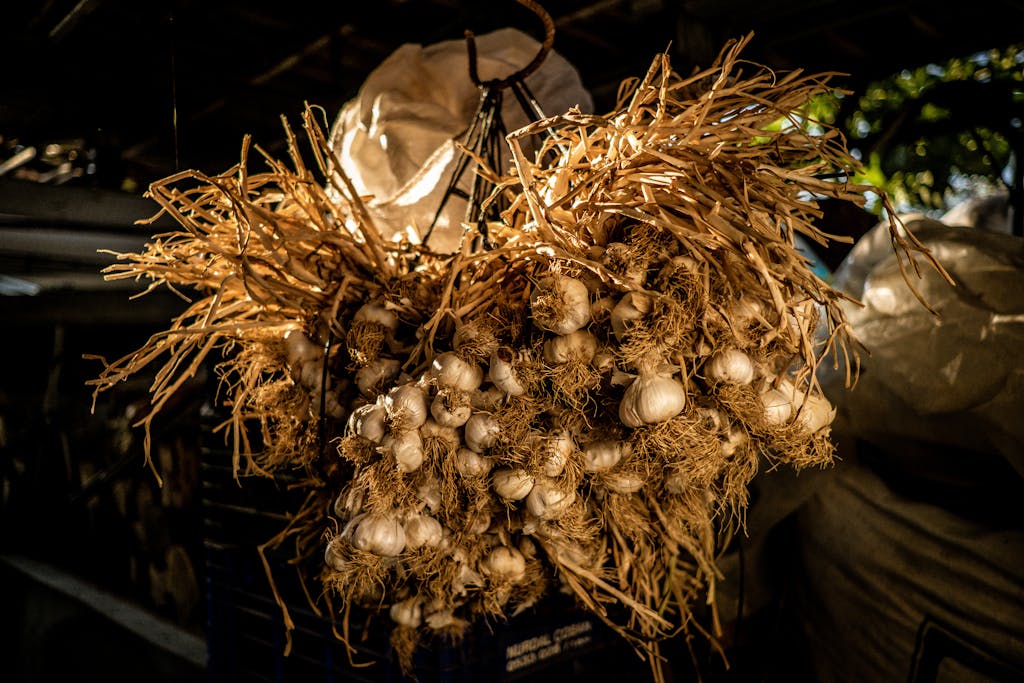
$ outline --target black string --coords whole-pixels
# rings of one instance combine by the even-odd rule
[[[523,68],[504,78],[481,81],[478,70],[477,52],[474,33],[466,31],[469,76],[480,92],[480,101],[469,129],[465,135],[463,145],[470,153],[462,152],[429,227],[424,234],[423,245],[427,244],[447,203],[453,195],[468,200],[464,217],[467,224],[475,224],[478,232],[478,248],[489,249],[492,245],[486,223],[489,218],[497,218],[507,206],[507,200],[499,196],[487,203],[493,187],[478,173],[474,173],[469,194],[457,187],[474,156],[486,162],[494,172],[500,172],[501,156],[506,143],[507,129],[502,116],[503,94],[506,89],[510,89],[529,120],[540,120],[546,117],[538,101],[525,83],[525,79],[539,69],[552,48],[554,37],[554,22],[540,5],[532,0],[516,0],[533,12],[544,22],[545,38],[534,58]]]
[[[329,356],[333,340],[333,333],[328,329],[328,336],[324,346],[324,353],[322,367],[318,422],[318,441],[320,457],[322,458],[325,454],[326,448],[326,406],[327,384],[329,376]]]
[[[172,122],[175,172],[180,170],[179,143],[178,111],[177,104],[177,92],[176,83],[177,79],[176,64],[176,48],[174,18],[174,11],[172,6],[168,16],[169,30],[171,79]]]

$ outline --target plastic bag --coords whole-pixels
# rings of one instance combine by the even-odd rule
[[[344,105],[332,127],[331,143],[358,192],[363,196],[379,230],[389,237],[398,233],[420,239],[433,221],[459,156],[455,141],[468,129],[480,100],[480,93],[469,77],[466,41],[452,40],[429,45],[403,44],[369,75],[356,97]],[[539,69],[525,80],[546,115],[560,114],[575,106],[586,113],[592,110],[592,98],[583,86],[575,67],[552,50]],[[541,44],[518,30],[506,28],[476,37],[480,80],[506,77],[532,61]],[[447,254],[458,249],[467,202],[457,197],[451,197],[431,234],[429,248]],[[510,93],[503,100],[502,118],[509,133],[533,121]],[[469,191],[471,172],[462,175],[461,189]]]
[[[903,279],[889,241],[887,224],[879,224],[860,240],[837,271],[834,285],[864,303],[861,307],[850,305],[846,312],[855,334],[866,348],[861,379],[851,391],[837,387],[839,377],[826,377],[823,383],[837,388],[828,392],[839,408],[836,428],[881,445],[895,437],[1003,455],[1019,473],[1024,474],[1024,316],[1024,238],[979,229],[949,226],[920,215],[903,216],[905,227],[923,242],[957,282],[952,287],[928,266],[922,266],[922,278],[913,280],[926,301],[941,314],[936,318],[919,303]]]

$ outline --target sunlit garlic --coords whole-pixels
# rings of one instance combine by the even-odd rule
[[[541,280],[534,289],[530,298],[532,316],[538,327],[564,336],[585,326],[590,320],[590,310],[589,291],[584,283],[571,277],[556,274]]]
[[[359,521],[352,536],[353,545],[360,550],[384,557],[393,557],[399,555],[405,547],[406,541],[405,532],[402,524],[394,517],[379,515],[368,515]]]

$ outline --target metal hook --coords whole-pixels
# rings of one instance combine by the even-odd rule
[[[541,19],[545,29],[545,37],[537,53],[529,64],[503,79],[494,79],[485,83],[480,80],[478,71],[477,56],[474,33],[470,30],[465,31],[469,61],[469,74],[473,83],[479,87],[505,88],[515,81],[521,81],[534,73],[544,61],[552,48],[554,43],[555,25],[550,15],[534,0],[516,0],[520,4],[533,12]]]

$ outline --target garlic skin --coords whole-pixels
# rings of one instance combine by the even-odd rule
[[[616,369],[616,354],[607,346],[601,346],[596,352],[593,357],[591,362],[593,367],[602,375],[614,372]]]
[[[622,340],[628,333],[630,325],[648,315],[653,308],[653,300],[650,295],[640,292],[628,292],[616,304],[611,313],[610,318],[613,333],[617,339]]]
[[[382,515],[367,515],[357,525],[352,535],[352,542],[355,547],[366,552],[385,557],[393,557],[401,554],[406,544],[406,537],[404,527],[396,518]]]
[[[477,453],[483,453],[488,448],[494,445],[501,430],[500,424],[490,415],[486,413],[474,413],[466,422],[464,426],[463,437],[467,447]]]
[[[380,443],[383,439],[387,432],[385,421],[386,413],[384,407],[377,403],[362,405],[355,409],[349,417],[348,427],[351,432],[374,443]]]
[[[393,312],[380,303],[367,303],[360,307],[355,313],[353,317],[353,321],[362,321],[375,323],[386,329],[391,334],[397,331],[399,324],[398,316]]]
[[[764,320],[764,307],[762,303],[759,299],[749,297],[745,298],[741,298],[737,300],[728,308],[727,313],[729,320],[738,327],[748,327],[756,323]]]
[[[421,602],[418,598],[414,597],[392,604],[389,610],[389,616],[398,625],[410,628],[418,628],[422,622],[422,606]]]
[[[478,510],[471,518],[467,527],[468,533],[479,535],[487,533],[490,528],[492,520],[491,515],[485,510]]]
[[[384,398],[384,406],[387,412],[387,418],[393,428],[410,430],[417,429],[423,425],[428,417],[428,411],[426,395],[420,387],[413,383],[409,383],[392,388]]]
[[[442,499],[440,485],[436,480],[431,479],[420,485],[417,490],[417,499],[423,503],[430,512],[437,512],[441,505]]]
[[[488,377],[493,384],[509,396],[519,396],[525,393],[525,387],[519,381],[513,363],[515,352],[509,347],[503,347],[498,348],[491,356],[488,373]]]
[[[542,329],[562,335],[568,334],[581,328],[590,322],[590,310],[589,291],[582,281],[563,275],[554,275],[542,279],[531,293],[530,300],[532,315],[536,324]]]
[[[588,472],[599,472],[607,470],[617,464],[629,450],[628,445],[616,440],[600,439],[583,444],[582,449],[584,461],[584,470]]]
[[[417,514],[409,517],[403,523],[405,534],[405,544],[407,548],[412,549],[423,547],[436,547],[441,544],[443,537],[443,528],[438,520],[430,516]]]
[[[355,376],[356,385],[363,395],[370,398],[375,397],[383,385],[392,381],[401,371],[401,362],[397,359],[378,357],[363,367],[356,371]]]
[[[761,394],[760,400],[764,413],[764,420],[771,426],[779,427],[784,425],[790,420],[793,410],[793,406],[791,396],[785,392],[779,389],[771,389]]]
[[[745,431],[737,427],[733,426],[728,431],[721,443],[721,454],[727,459],[732,457],[740,447],[741,447],[750,439]]]
[[[501,498],[511,501],[521,500],[527,497],[534,486],[534,479],[525,470],[504,468],[496,471],[493,476],[492,483],[494,490]]]
[[[703,407],[697,407],[697,415],[699,415],[702,426],[709,431],[717,433],[721,431],[723,427],[723,416],[719,411],[713,408]]]
[[[542,465],[542,470],[545,476],[552,477],[557,477],[562,474],[569,459],[576,449],[576,445],[570,433],[564,429],[556,432],[547,438],[542,446],[545,456]]]
[[[730,348],[715,352],[705,364],[704,371],[707,378],[720,383],[734,385],[745,385],[751,383],[755,376],[755,370],[754,363],[748,355],[739,349]]]
[[[545,341],[543,348],[543,354],[544,360],[551,364],[561,364],[573,361],[583,363],[590,363],[598,350],[598,339],[592,334],[584,330],[578,330],[568,334],[555,336]]]
[[[455,624],[457,621],[454,615],[454,609],[448,608],[446,609],[438,609],[425,616],[425,621],[428,627],[434,630],[438,630]]]
[[[567,490],[560,488],[554,479],[542,478],[536,481],[532,489],[526,498],[527,510],[536,517],[542,520],[552,520],[560,518],[576,499],[576,492],[572,490]]]
[[[325,551],[324,561],[327,566],[335,571],[345,571],[347,566],[342,549],[342,545],[345,541],[340,536],[335,536],[328,541]]]
[[[667,421],[680,413],[686,405],[686,391],[682,384],[671,377],[652,373],[637,377],[625,392],[619,406],[619,416],[622,423],[628,427],[634,428]]]
[[[298,366],[307,363],[315,363],[321,360],[323,356],[323,348],[315,343],[301,330],[290,330],[285,333],[283,340],[286,360],[290,366]]]
[[[436,394],[431,404],[430,412],[435,422],[443,427],[457,428],[463,426],[473,414],[468,395],[460,391],[442,390]]]
[[[591,307],[591,318],[595,323],[602,324],[606,322],[610,319],[611,313],[616,303],[615,299],[609,295],[595,300]]]
[[[482,456],[470,449],[463,447],[458,450],[456,454],[456,469],[461,476],[468,478],[476,478],[484,476],[489,472],[493,464],[491,460]]]
[[[482,563],[481,567],[485,573],[514,583],[522,580],[526,574],[526,560],[520,551],[511,547],[502,545],[492,549]]]
[[[417,430],[405,430],[384,439],[382,447],[387,448],[394,458],[399,470],[405,473],[415,472],[422,464],[425,457],[421,437]]]
[[[492,384],[483,389],[478,390],[472,393],[470,397],[471,406],[475,411],[490,412],[497,411],[502,405],[506,396],[506,392]]]
[[[478,365],[464,361],[453,352],[444,352],[435,357],[430,368],[430,375],[440,387],[450,387],[466,392],[471,392],[479,388],[483,380],[483,371]]]
[[[836,417],[837,410],[827,398],[811,394],[806,396],[802,405],[798,408],[795,421],[807,434],[814,434],[830,426]]]

